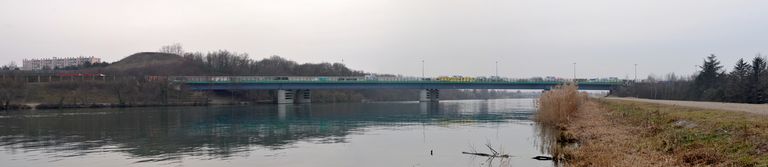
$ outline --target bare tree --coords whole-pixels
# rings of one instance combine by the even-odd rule
[[[173,54],[181,56],[184,55],[184,50],[181,44],[179,43],[175,43],[175,44],[163,46],[160,48],[159,52]]]
[[[8,64],[4,65],[1,67],[0,68],[0,69],[5,70],[18,70],[19,68],[15,62],[13,61],[12,61]]]
[[[21,81],[9,80],[2,80],[4,81],[0,81],[0,102],[3,104],[0,104],[0,108],[8,109],[13,101],[16,100],[23,98],[23,94],[26,87],[26,86],[25,82]]]
[[[7,66],[11,69],[13,70],[18,68],[17,64],[13,61],[11,61]]]

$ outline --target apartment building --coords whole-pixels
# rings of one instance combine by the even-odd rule
[[[39,59],[24,59],[23,62],[22,70],[36,70],[51,69],[62,68],[70,66],[77,66],[82,65],[86,63],[100,63],[102,59],[91,56],[92,57],[84,57],[80,56],[82,57],[78,57],[56,58],[58,57]]]

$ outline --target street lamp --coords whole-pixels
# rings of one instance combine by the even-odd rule
[[[576,79],[576,63],[573,63],[573,80],[575,83]]]
[[[498,79],[499,76],[498,71],[498,61],[496,61],[495,64],[495,75]]]
[[[634,64],[634,82],[637,82],[637,65],[639,64]]]
[[[425,71],[424,73],[425,69],[424,71],[425,67],[425,61],[423,60],[421,60],[422,70],[422,79],[426,78],[425,77]]]

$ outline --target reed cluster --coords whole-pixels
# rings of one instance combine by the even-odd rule
[[[538,102],[539,110],[535,116],[535,120],[540,123],[558,126],[563,126],[569,122],[570,122],[571,118],[575,114],[586,99],[586,95],[579,93],[577,84],[565,84],[563,85],[557,86],[553,89],[542,94]]]

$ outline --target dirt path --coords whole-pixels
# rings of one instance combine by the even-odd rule
[[[622,100],[643,102],[652,103],[690,107],[709,109],[721,110],[736,111],[741,111],[758,114],[764,115],[768,115],[768,104],[753,104],[733,103],[711,102],[684,101],[670,100],[653,100],[649,99],[629,98],[621,98],[609,97],[605,99],[616,100]]]

